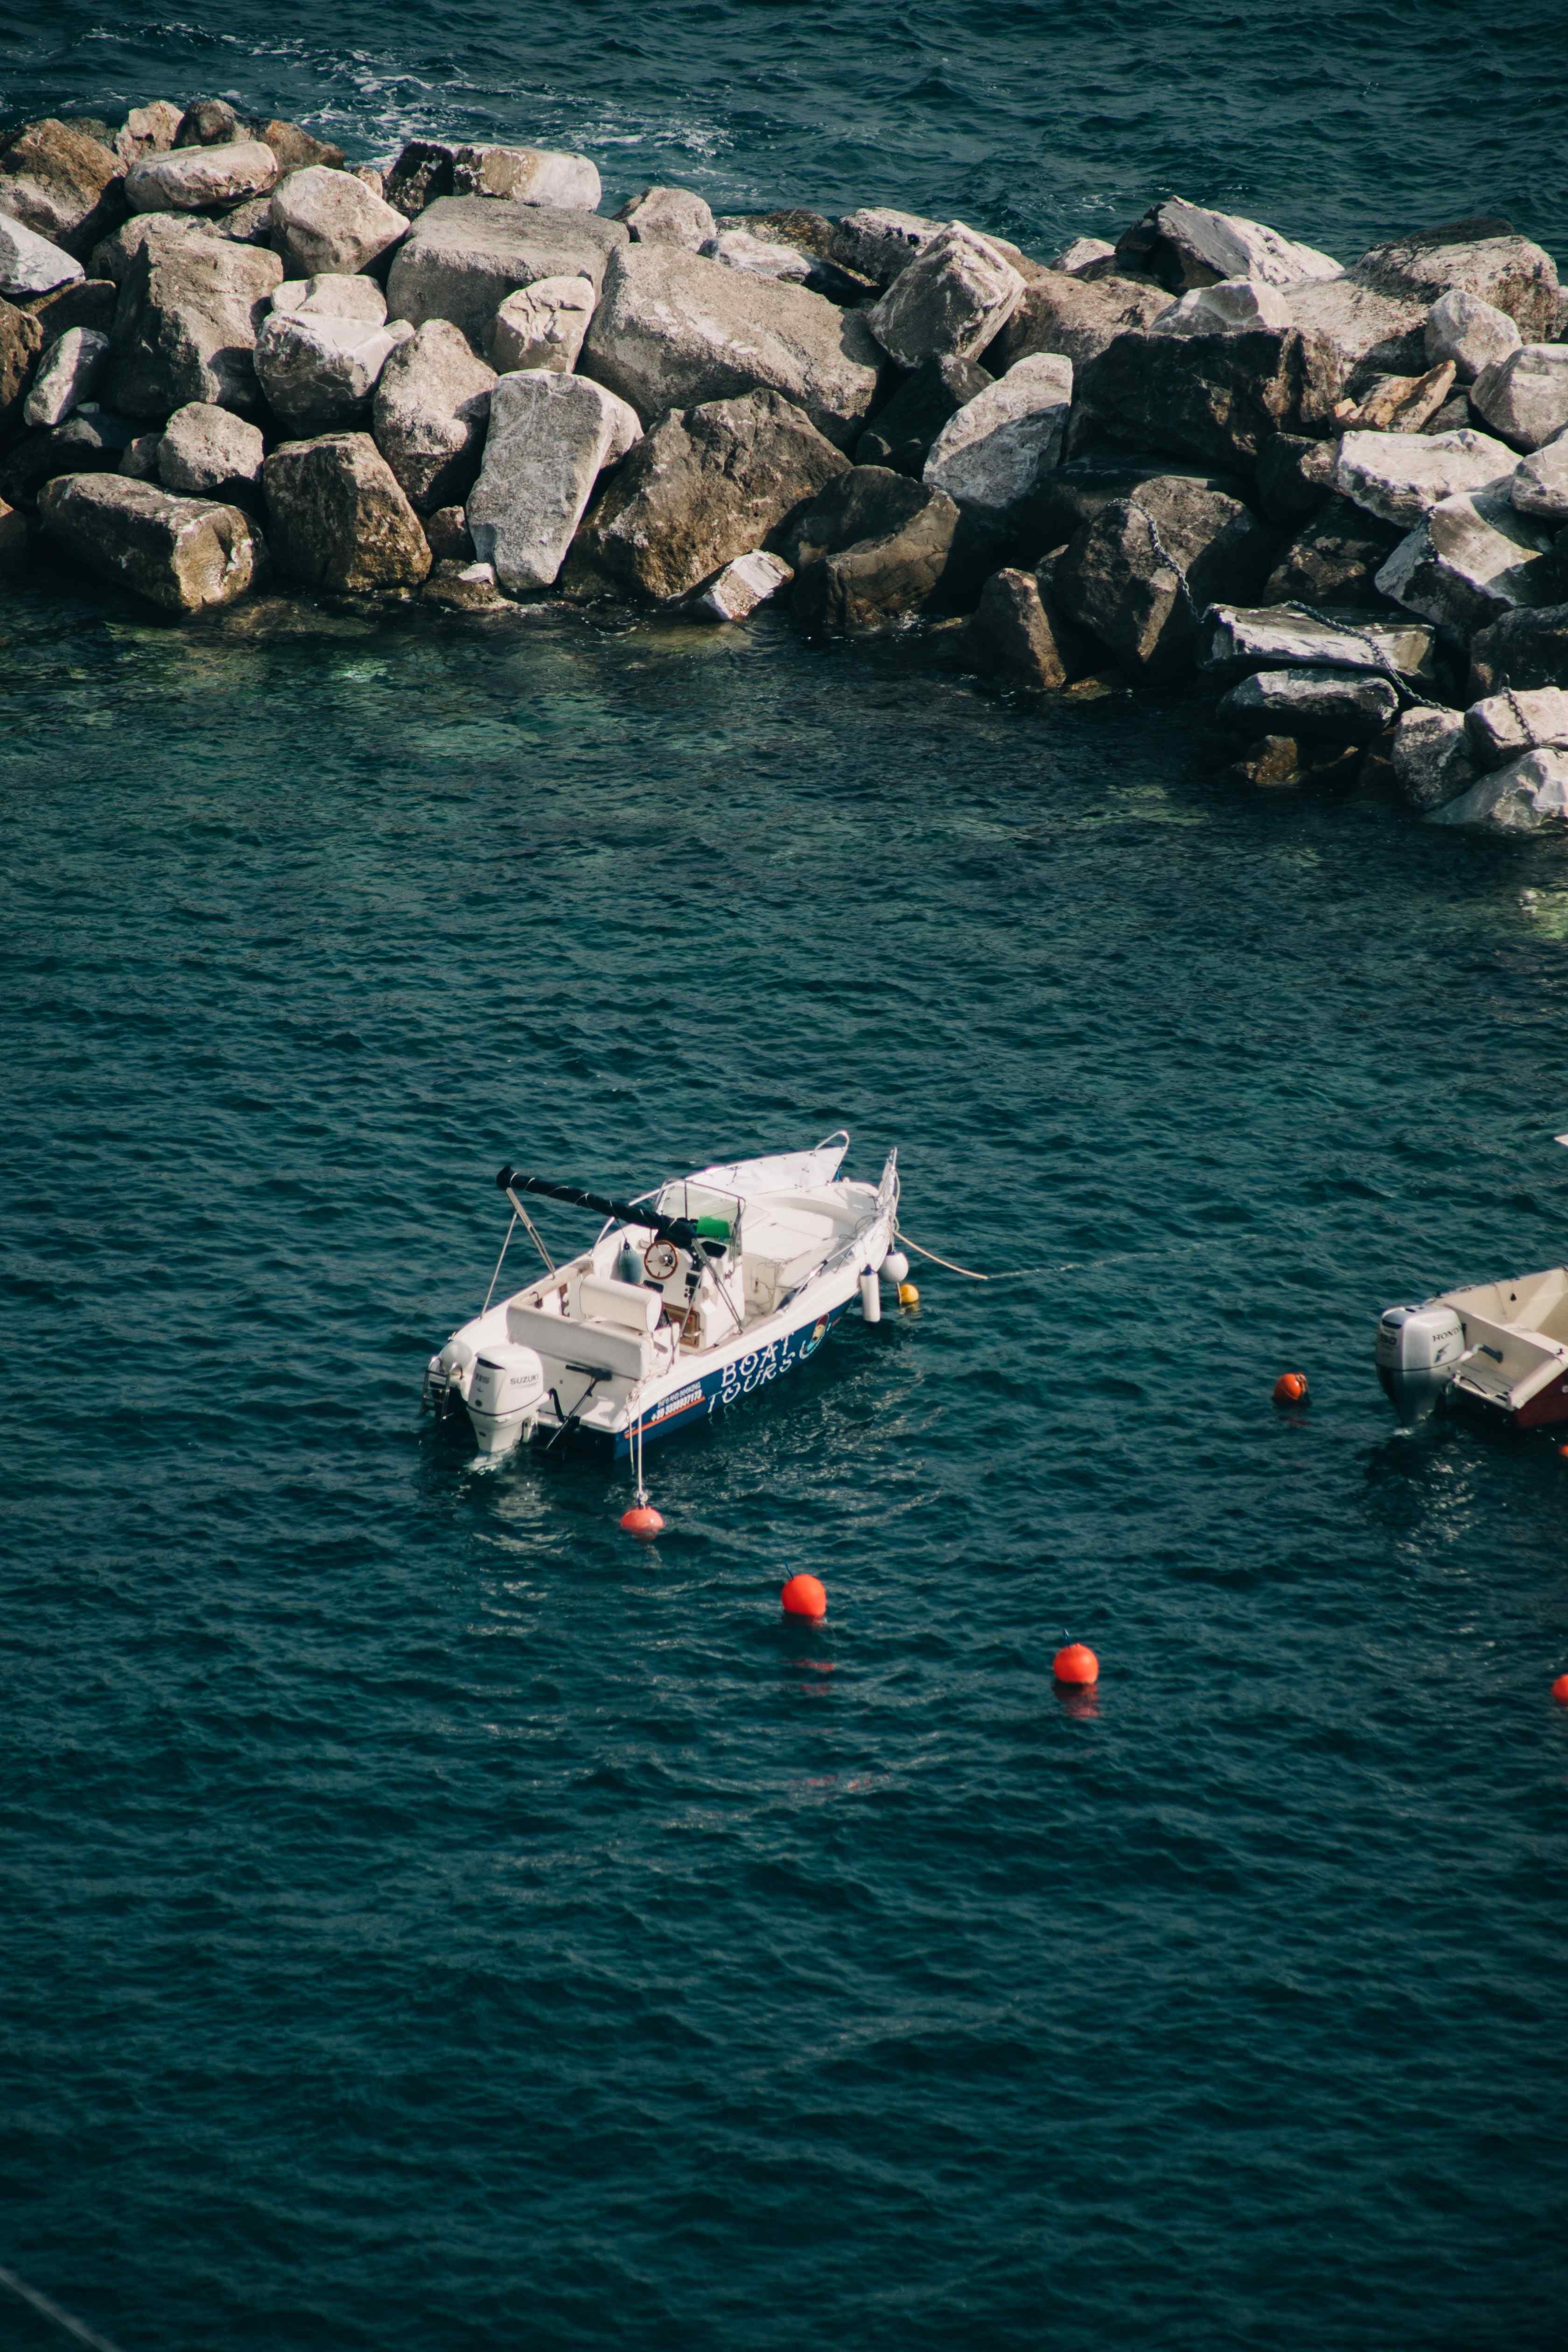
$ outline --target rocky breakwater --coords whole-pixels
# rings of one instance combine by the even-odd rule
[[[731,625],[771,599],[815,635],[887,635],[1041,698],[1129,682],[1208,693],[1245,782],[1378,784],[1440,822],[1531,829],[1568,821],[1568,326],[1552,258],[1497,218],[1468,219],[1388,239],[1347,264],[1259,224],[1169,198],[1110,242],[1081,238],[1047,262],[978,227],[882,207],[716,218],[697,191],[649,187],[606,217],[592,160],[533,148],[410,140],[396,155],[358,164],[304,129],[209,100],[135,108],[122,121],[41,120],[0,137],[0,564],[16,580],[63,559],[183,616],[268,591],[428,605],[494,625],[532,599],[614,600]]]

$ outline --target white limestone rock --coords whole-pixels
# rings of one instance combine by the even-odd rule
[[[127,208],[133,214],[199,211],[267,194],[279,180],[279,164],[273,151],[259,140],[243,140],[210,146],[193,146],[149,155],[128,169],[123,184]]]
[[[1334,475],[1335,489],[1371,514],[1408,527],[1446,499],[1462,492],[1489,490],[1510,481],[1518,460],[1502,443],[1467,427],[1435,435],[1352,431],[1342,437]]]
[[[731,268],[765,278],[804,284],[813,272],[816,257],[797,247],[763,239],[744,229],[729,229],[714,235],[700,248],[703,255]]]
[[[580,369],[630,402],[646,422],[674,407],[686,408],[763,389],[775,390],[804,411],[820,431],[842,446],[853,439],[878,386],[880,356],[860,313],[847,312],[807,289],[759,279],[668,244],[627,245],[612,255],[581,355]]]
[[[596,297],[593,281],[583,274],[542,278],[509,295],[499,306],[486,341],[487,355],[500,373],[542,368],[562,374],[574,371],[595,306]]]
[[[1540,448],[1568,427],[1568,344],[1527,343],[1486,369],[1472,386],[1470,397],[1473,406],[1505,441],[1526,452]]]
[[[496,145],[459,145],[453,152],[453,193],[457,197],[476,196],[528,203],[566,210],[596,211],[602,194],[600,174],[591,160],[579,154],[530,148],[517,149]]]
[[[950,225],[906,265],[877,303],[864,315],[878,342],[900,365],[911,369],[927,358],[945,356],[974,359],[1005,324],[1024,293],[1025,278],[1000,255],[995,246],[960,222]]]
[[[321,273],[307,278],[287,279],[277,288],[271,299],[271,311],[307,315],[331,315],[357,320],[371,327],[385,324],[387,314],[386,299],[380,287],[369,276]]]
[[[1491,695],[1473,703],[1464,715],[1464,723],[1473,753],[1482,769],[1492,770],[1533,749],[1568,749],[1568,689],[1540,687]]]
[[[1296,605],[1250,608],[1215,604],[1205,615],[1201,666],[1205,671],[1225,673],[1279,667],[1329,667],[1351,670],[1392,670],[1422,684],[1435,677],[1436,633],[1429,624],[1413,619],[1405,622],[1384,614],[1346,612],[1332,623],[1318,620]]]
[[[1370,286],[1350,272],[1331,278],[1297,281],[1284,290],[1292,324],[1331,345],[1345,371],[1365,364],[1387,373],[1408,373],[1419,371],[1425,359],[1424,331],[1427,304]]]
[[[1452,361],[1459,382],[1468,383],[1521,347],[1522,338],[1514,319],[1477,295],[1457,287],[1436,301],[1427,312],[1424,333],[1426,357],[1431,365]]]
[[[1288,239],[1263,224],[1171,198],[1160,203],[1120,238],[1114,250],[1125,259],[1149,268],[1173,292],[1235,278],[1251,278],[1277,288],[1306,281],[1333,279],[1342,275],[1342,265],[1324,253]]]
[[[1293,323],[1289,308],[1281,293],[1267,280],[1235,277],[1189,290],[1149,324],[1148,331],[1164,336],[1245,332],[1258,329],[1286,329]]]
[[[423,514],[462,502],[479,469],[496,372],[477,356],[459,330],[447,320],[426,320],[386,360],[375,388],[373,413],[373,436],[416,510]]]
[[[963,510],[998,521],[1033,490],[1040,476],[1054,467],[1060,459],[1072,396],[1073,373],[1071,362],[1057,354],[1037,353],[1024,358],[952,414],[931,444],[921,475],[927,486],[945,491]]]
[[[1478,767],[1467,732],[1465,715],[1451,709],[1425,706],[1408,709],[1399,719],[1390,753],[1395,778],[1406,805],[1426,813],[1455,799],[1477,782]]]
[[[907,266],[943,232],[944,224],[889,207],[861,207],[843,216],[837,225],[828,246],[830,259],[886,289]]]
[[[793,567],[780,556],[759,549],[727,562],[691,598],[692,612],[718,623],[735,623],[745,619],[794,578]]]
[[[85,279],[87,273],[82,264],[50,240],[9,215],[0,212],[0,294],[13,300],[50,292],[58,287]]]
[[[290,279],[323,274],[352,275],[364,270],[408,235],[408,220],[352,173],[319,165],[292,172],[279,184],[272,198],[271,239]]]
[[[157,446],[156,475],[165,488],[182,495],[229,498],[259,483],[266,445],[260,428],[227,410],[207,403],[190,403],[172,415]]]
[[[155,100],[142,107],[132,108],[115,139],[115,153],[128,166],[153,155],[171,151],[183,117],[183,110],[170,101]]]
[[[1374,577],[1379,593],[1457,635],[1466,636],[1509,611],[1551,601],[1554,568],[1542,565],[1551,550],[1553,532],[1517,513],[1504,490],[1455,495],[1437,503],[1392,552]]]
[[[1093,236],[1081,236],[1072,240],[1048,265],[1052,269],[1069,275],[1077,275],[1100,262],[1110,262],[1115,256],[1115,247],[1111,242]]]
[[[629,429],[640,434],[638,420],[624,415],[625,404],[603,385],[580,376],[538,369],[502,375],[494,385],[482,468],[467,505],[468,520],[478,558],[491,564],[500,586],[515,595],[553,584],[599,475]]]
[[[147,215],[122,264],[105,398],[127,417],[163,420],[176,408],[197,400],[247,411],[258,401],[253,347],[283,269],[277,256],[252,247],[233,245],[204,232],[184,216]]]
[[[507,296],[541,279],[581,274],[600,289],[611,254],[629,249],[626,226],[585,212],[488,197],[442,197],[426,206],[397,251],[387,280],[389,311],[416,325],[432,317],[445,317],[463,331],[477,352],[482,350],[499,308]],[[667,248],[647,247],[637,250],[655,255]]]
[[[1449,825],[1484,824],[1502,832],[1533,833],[1568,823],[1568,752],[1557,749],[1530,751],[1496,772],[1487,775],[1459,797],[1435,811],[1428,821]]]
[[[395,330],[330,313],[279,312],[269,317],[256,341],[255,371],[270,404],[283,420],[300,432],[320,432],[346,425],[364,414],[384,364],[402,338]]]
[[[716,226],[710,207],[697,193],[678,187],[657,185],[647,188],[621,207],[616,217],[626,225],[634,242],[669,243],[698,252],[716,235]]]
[[[1519,464],[1510,485],[1510,500],[1521,513],[1563,524],[1568,521],[1568,435],[1549,443]]]
[[[33,427],[51,427],[63,422],[77,407],[92,397],[103,374],[110,353],[110,337],[90,329],[78,327],[65,331],[45,352],[23,408],[23,423]]]

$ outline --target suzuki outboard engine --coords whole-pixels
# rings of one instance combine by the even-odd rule
[[[1379,1380],[1404,1423],[1412,1423],[1430,1410],[1453,1377],[1465,1352],[1464,1327],[1457,1310],[1439,1301],[1419,1306],[1397,1306],[1383,1312],[1376,1332],[1375,1359]]]
[[[503,1342],[489,1344],[476,1360],[467,1402],[469,1417],[482,1450],[494,1454],[509,1450],[532,1424],[546,1393],[542,1362],[535,1350],[521,1345]]]

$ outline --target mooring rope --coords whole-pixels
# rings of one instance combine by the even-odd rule
[[[0,2285],[44,2318],[53,2323],[77,2342],[89,2348],[89,2352],[117,2352],[116,2347],[58,2306],[42,2292],[30,2286],[9,2269],[0,2265]]]
[[[1050,1263],[1008,1270],[994,1274],[987,1274],[965,1267],[914,1242],[900,1227],[895,1227],[896,1236],[900,1242],[921,1256],[972,1280],[986,1283],[1004,1281],[1024,1276],[1059,1270]]]

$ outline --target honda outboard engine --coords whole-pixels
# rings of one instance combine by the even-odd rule
[[[1398,1306],[1384,1311],[1376,1330],[1375,1359],[1379,1380],[1404,1423],[1413,1422],[1430,1410],[1452,1378],[1466,1349],[1462,1320],[1455,1308],[1438,1301],[1421,1306]]]

